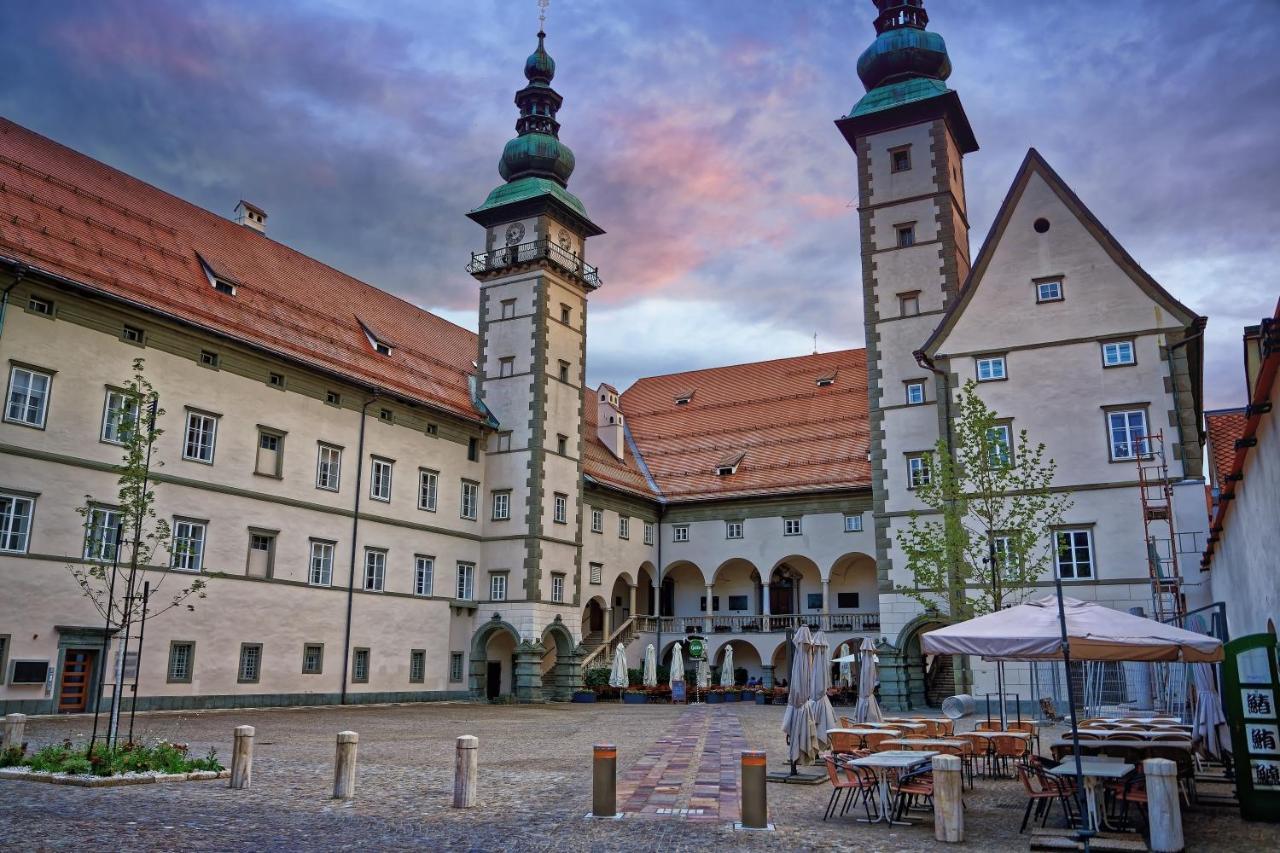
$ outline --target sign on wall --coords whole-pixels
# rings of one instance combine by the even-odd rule
[[[1225,710],[1231,728],[1233,753],[1237,779],[1237,789],[1243,817],[1249,820],[1280,821],[1280,716],[1276,700],[1280,693],[1280,673],[1277,666],[1277,637],[1267,633],[1245,636],[1227,643],[1224,649],[1223,678]]]

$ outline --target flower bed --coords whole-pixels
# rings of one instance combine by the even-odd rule
[[[160,741],[152,745],[126,743],[111,747],[96,745],[91,752],[66,740],[61,745],[49,745],[27,756],[25,746],[11,748],[0,755],[0,779],[15,779],[90,787],[226,778],[230,773],[219,763],[214,748],[203,758],[190,758],[187,745]]]

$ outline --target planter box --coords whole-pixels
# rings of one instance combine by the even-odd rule
[[[642,693],[624,693],[622,697],[624,704],[649,704],[649,695]]]
[[[572,696],[572,702],[579,703],[596,703],[596,694],[592,691],[575,691]]]
[[[724,694],[720,693],[708,692],[705,699],[707,704],[717,704],[725,702]]]
[[[755,703],[759,705],[763,705],[767,704],[767,697],[762,693],[756,693],[754,699]]]
[[[740,694],[736,692],[727,692],[723,694],[724,702],[740,702]]]

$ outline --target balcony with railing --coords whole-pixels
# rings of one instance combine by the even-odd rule
[[[506,246],[487,252],[473,252],[467,271],[475,276],[504,272],[516,267],[545,260],[554,264],[560,269],[574,276],[590,289],[598,288],[602,284],[597,268],[585,263],[581,257],[548,239],[539,239],[512,246]]]
[[[684,635],[781,633],[807,624],[811,630],[820,629],[830,634],[847,633],[874,635],[880,631],[880,614],[876,612],[828,613],[753,615],[705,615],[670,617],[638,616],[633,619],[636,632],[656,633]]]

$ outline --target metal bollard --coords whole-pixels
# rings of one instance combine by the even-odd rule
[[[616,762],[617,752],[615,744],[594,744],[593,749],[593,800],[592,817],[611,818],[617,816],[616,803]]]
[[[23,744],[26,715],[19,713],[13,713],[5,716],[2,746],[0,748],[6,750],[13,748],[21,749]]]
[[[747,829],[769,829],[766,783],[766,753],[762,750],[744,750],[741,754],[741,772],[740,795],[741,827]]]
[[[337,734],[334,778],[333,799],[353,799],[355,790],[358,735],[355,731],[344,731]]]
[[[478,766],[478,737],[466,735],[457,737],[456,742],[453,808],[470,808],[476,805]]]
[[[243,725],[235,728],[234,732],[229,787],[233,789],[248,789],[251,784],[253,753],[255,730],[253,726]]]

